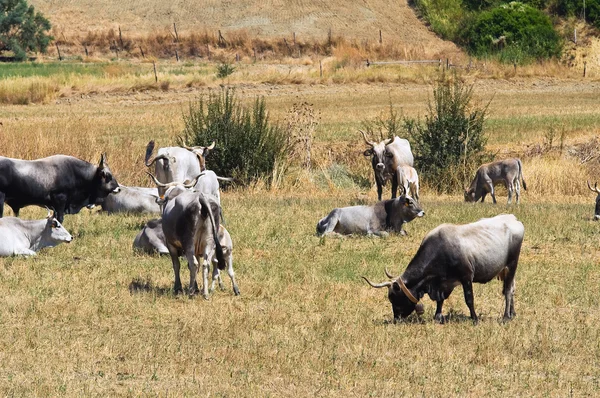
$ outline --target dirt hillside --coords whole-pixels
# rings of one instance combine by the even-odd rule
[[[179,31],[204,30],[215,31],[220,28],[223,32],[245,30],[250,34],[265,37],[290,37],[295,31],[299,39],[326,37],[330,29],[333,35],[340,35],[348,38],[378,40],[380,28],[384,38],[404,42],[411,47],[426,47],[429,52],[455,52],[456,48],[454,44],[439,39],[420,21],[405,0],[396,1],[376,0],[347,1],[333,0],[238,0],[234,1],[200,0],[196,1],[188,0],[161,1],[155,0],[104,1],[92,0],[30,0],[30,2],[46,15],[60,34],[84,34],[90,31],[121,27],[124,32],[135,34],[171,29],[174,21]]]

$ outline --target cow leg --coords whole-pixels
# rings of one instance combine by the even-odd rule
[[[515,189],[516,199],[516,203],[519,204],[520,200],[520,184],[518,178],[515,181],[514,185]]]
[[[198,287],[196,279],[197,275],[198,267],[198,261],[194,253],[193,247],[185,250],[186,258],[188,262],[188,267],[190,274],[189,295],[192,296],[198,292]]]
[[[212,280],[209,292],[211,295],[214,290],[215,282],[217,281],[221,290],[223,290],[223,287],[219,269],[218,268],[218,263],[215,258],[213,258],[212,267]]]
[[[514,301],[515,281],[514,281],[517,265],[518,259],[518,255],[515,260],[508,265],[508,272],[504,279],[503,292],[504,297],[505,295],[505,310],[503,319],[506,321],[511,319],[517,315],[514,308]]]
[[[505,185],[507,185],[508,197],[508,204],[511,204],[512,200],[512,199],[514,188],[512,183],[509,182]]]
[[[209,265],[210,267],[208,260],[207,255],[204,255],[203,258],[202,266],[203,274],[203,282],[202,293],[203,297],[207,300],[209,299],[208,284],[208,277]]]
[[[0,218],[4,217],[3,216],[3,213],[5,201],[5,193],[1,192],[0,193]]]
[[[180,263],[177,249],[171,245],[167,245],[168,250],[171,257],[174,273],[174,294],[182,293],[182,286],[180,276]]]
[[[437,301],[436,311],[434,316],[434,320],[441,324],[445,323],[444,322],[444,318],[442,314],[442,308],[444,300],[442,299],[438,300]]]
[[[488,189],[492,198],[493,202],[493,204],[497,204],[497,201],[495,195],[493,183],[489,182],[488,183]]]
[[[228,267],[227,271],[232,283],[234,293],[236,296],[241,294],[240,293],[239,288],[236,282],[233,267],[233,260],[231,254],[228,259]]]
[[[394,199],[397,197],[397,192],[399,184],[398,183],[398,173],[396,172],[393,173],[391,180],[392,190],[392,194],[391,198]]]
[[[51,195],[51,200],[53,204],[54,210],[54,217],[61,223],[63,222],[67,200],[67,195],[63,193],[60,193]]]
[[[470,311],[470,316],[474,323],[478,323],[478,318],[475,311],[474,304],[474,299],[472,283],[470,280],[467,280],[462,282],[463,289],[464,293],[465,301]]]

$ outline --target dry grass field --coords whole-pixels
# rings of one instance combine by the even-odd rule
[[[315,136],[313,173],[292,170],[280,188],[269,190],[260,184],[249,189],[233,188],[222,194],[226,223],[234,241],[234,264],[242,296],[234,297],[226,277],[226,292],[216,291],[209,300],[172,296],[173,272],[168,258],[137,255],[130,250],[133,239],[148,216],[108,216],[92,210],[65,217],[65,225],[75,238],[71,244],[41,251],[36,258],[0,258],[0,296],[5,297],[0,312],[0,396],[296,396],[594,396],[600,387],[599,301],[597,291],[600,280],[598,242],[600,224],[591,221],[594,198],[585,185],[585,179],[600,180],[597,162],[580,163],[576,150],[600,134],[600,86],[597,81],[522,76],[481,80],[471,75],[480,102],[492,100],[487,128],[490,148],[500,156],[521,155],[528,187],[519,206],[507,206],[505,193],[500,195],[499,204],[464,204],[461,196],[437,196],[425,185],[421,194],[426,216],[407,225],[408,237],[321,239],[314,236],[316,222],[335,207],[376,201],[375,190],[351,177],[372,178],[358,130],[362,122],[385,112],[390,101],[408,117],[424,116],[433,73],[423,72],[419,78],[336,82],[311,75],[296,84],[254,78],[250,66],[227,80],[245,102],[264,95],[272,120],[281,120],[292,104],[307,100],[322,116]],[[95,162],[105,150],[113,173],[125,185],[149,185],[142,162],[146,143],[154,138],[160,147],[173,144],[189,101],[217,86],[213,65],[190,65],[192,72],[170,74],[170,87],[129,90],[136,72],[108,74],[13,78],[10,84],[21,85],[28,79],[58,79],[58,94],[43,100],[0,106],[0,155],[32,159],[62,152]],[[434,305],[425,297],[426,315],[395,326],[385,292],[367,287],[360,275],[383,281],[385,266],[398,275],[415,253],[425,233],[444,222],[464,223],[505,212],[514,213],[525,225],[525,239],[516,278],[516,320],[502,324],[503,300],[499,281],[475,287],[475,305],[482,321],[475,327],[468,319],[461,288],[457,288],[444,306],[450,321],[442,326],[433,322]],[[46,212],[33,207],[22,210],[22,218],[41,218]],[[185,84],[193,75],[206,84]],[[134,70],[139,64],[117,66]],[[271,66],[291,70],[294,65]],[[398,77],[398,69],[384,72]]]

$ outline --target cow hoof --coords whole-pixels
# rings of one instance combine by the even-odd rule
[[[444,316],[441,314],[437,314],[434,316],[434,320],[438,323],[440,324],[444,324],[445,322]]]
[[[209,294],[204,294],[202,295],[205,300],[209,300]]]
[[[241,295],[240,294],[240,292],[238,288],[236,287],[234,287],[234,294],[237,296]]]

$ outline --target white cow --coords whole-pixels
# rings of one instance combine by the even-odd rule
[[[36,252],[45,247],[53,247],[63,242],[71,242],[73,238],[57,219],[49,214],[48,218],[40,220],[25,220],[14,217],[7,217],[0,219],[0,257],[5,257],[17,255],[32,256],[36,255]]]

